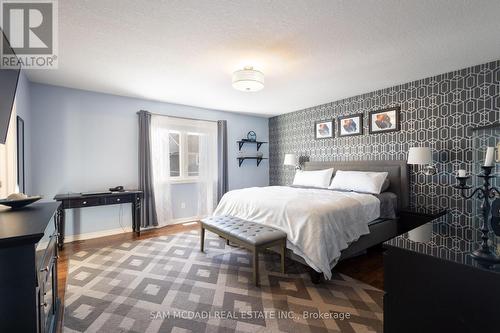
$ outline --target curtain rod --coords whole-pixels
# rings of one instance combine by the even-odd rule
[[[181,119],[187,120],[200,121],[212,122],[217,123],[218,121],[211,120],[199,119],[187,117],[173,116],[164,114],[154,113],[145,110],[141,110],[149,113],[152,115],[158,116],[162,116]],[[140,112],[140,111],[136,113],[139,114]]]

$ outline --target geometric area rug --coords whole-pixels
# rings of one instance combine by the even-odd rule
[[[337,332],[360,333],[383,331],[383,292],[352,278],[336,273],[330,281],[323,281],[317,285],[312,284],[306,267],[290,260],[286,260],[286,274],[281,274],[279,255],[269,252],[260,255],[260,287],[255,287],[252,280],[251,255],[246,250],[226,245],[226,241],[207,231],[204,254],[199,251],[199,232],[193,231],[124,243],[117,245],[74,253],[70,259],[64,305],[63,332],[256,332]]]

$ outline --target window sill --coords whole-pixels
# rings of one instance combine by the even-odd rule
[[[170,179],[170,183],[173,184],[189,184],[198,183],[200,182],[199,178],[184,178],[180,179]]]

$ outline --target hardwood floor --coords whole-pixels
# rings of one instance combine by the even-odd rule
[[[367,250],[367,253],[353,258],[343,260],[337,264],[334,269],[339,272],[361,281],[377,288],[383,290],[384,286],[383,255],[383,250],[381,246],[377,246]]]
[[[141,235],[137,236],[132,232],[98,238],[87,240],[77,241],[65,244],[64,249],[59,252],[58,269],[58,293],[61,300],[61,304],[58,323],[58,332],[62,332],[62,323],[64,304],[64,299],[69,259],[71,255],[80,251],[112,245],[119,244],[126,241],[132,241],[145,239],[187,231],[200,228],[197,222],[190,224],[180,224],[149,230],[141,231]],[[383,265],[382,250],[379,246],[368,250],[366,254],[353,258],[342,261],[335,267],[336,271],[354,278],[380,289],[383,289]]]

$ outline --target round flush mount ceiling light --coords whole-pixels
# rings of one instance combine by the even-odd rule
[[[254,69],[250,65],[241,70],[236,71],[233,73],[232,84],[233,88],[241,91],[248,92],[256,92],[264,88],[264,74],[261,72]]]

